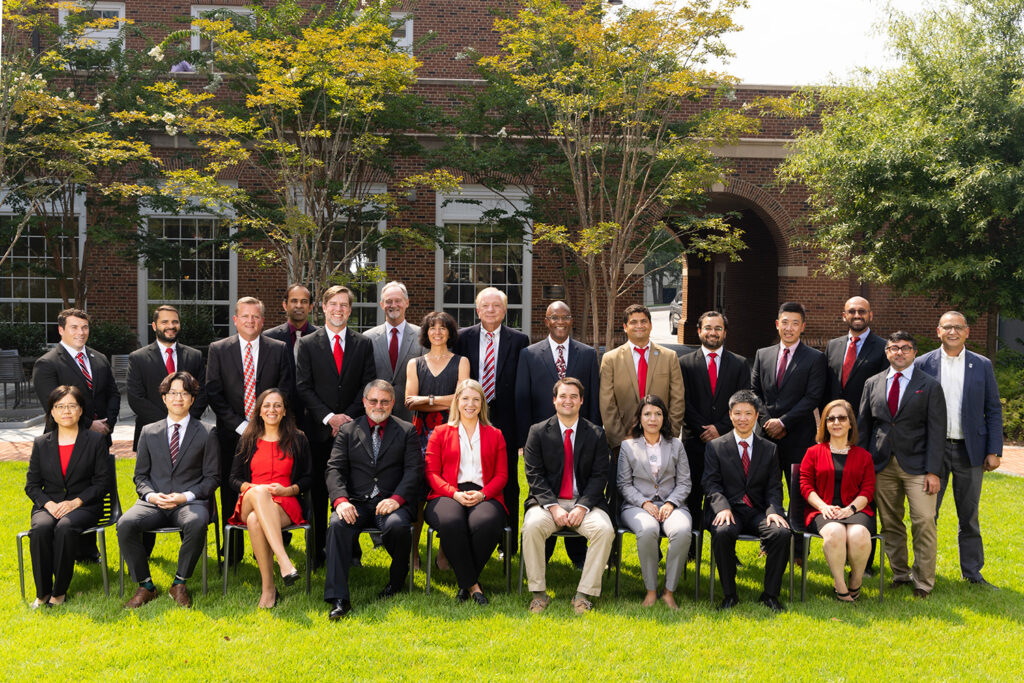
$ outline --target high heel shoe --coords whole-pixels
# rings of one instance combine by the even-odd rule
[[[296,583],[300,577],[298,570],[293,570],[292,572],[286,575],[282,575],[282,578],[285,585],[290,587]]]
[[[271,609],[275,608],[282,599],[280,593],[275,588],[275,597],[273,603],[268,607],[258,606],[262,609]]]

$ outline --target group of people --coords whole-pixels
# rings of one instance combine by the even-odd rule
[[[211,344],[207,357],[177,341],[181,321],[173,306],[159,306],[152,316],[156,342],[131,354],[127,390],[136,419],[136,500],[117,523],[118,540],[137,590],[124,606],[138,608],[159,597],[148,566],[153,529],[179,527],[183,538],[169,596],[184,607],[192,604],[186,584],[205,549],[207,524],[215,518],[246,527],[261,576],[260,608],[279,602],[274,563],[286,587],[300,576],[288,555],[288,526],[307,522],[312,526],[314,564],[326,566],[324,598],[332,621],[352,613],[348,571],[359,564],[359,533],[376,530],[392,561],[381,599],[399,593],[418,558],[418,538],[424,520],[439,534],[442,561],[455,572],[458,601],[489,602],[479,576],[497,547],[513,554],[520,539],[534,614],[550,605],[544,571],[558,534],[582,576],[570,603],[577,614],[592,610],[615,540],[615,522],[635,533],[647,607],[660,601],[672,608],[695,525],[710,531],[726,609],[737,604],[735,544],[741,533],[759,536],[766,559],[762,604],[776,611],[792,533],[783,503],[783,477],[806,501],[805,525],[822,536],[837,600],[856,601],[869,561],[876,509],[895,582],[926,598],[935,584],[936,515],[950,475],[960,524],[960,562],[964,579],[985,586],[978,512],[982,472],[997,468],[1002,442],[1000,403],[990,362],[964,348],[970,329],[961,313],[944,313],[936,330],[943,347],[916,360],[915,339],[904,331],[882,338],[870,331],[870,304],[856,296],[843,307],[848,333],[831,341],[824,354],[800,342],[807,316],[799,303],[782,304],[776,322],[780,343],[758,351],[752,363],[725,348],[728,320],[714,310],[698,319],[699,349],[684,356],[651,341],[650,310],[634,304],[623,311],[624,344],[602,355],[571,337],[573,318],[568,304],[553,301],[544,313],[548,337],[531,345],[526,335],[504,324],[508,300],[491,286],[476,295],[477,324],[460,330],[447,312],[430,312],[419,327],[406,320],[409,291],[398,281],[380,289],[385,323],[361,335],[347,326],[355,297],[346,287],[332,286],[322,293],[323,328],[310,324],[313,303],[308,288],[292,284],[283,299],[287,322],[264,332],[264,306],[247,296],[234,307],[235,335]],[[93,552],[83,531],[96,523],[103,496],[116,489],[109,446],[120,398],[106,359],[87,347],[89,315],[71,308],[57,318],[61,343],[38,360],[32,379],[48,414],[47,432],[34,443],[26,490],[33,503],[31,541],[37,607],[64,602],[76,558]],[[908,566],[903,501],[909,502],[915,565]],[[520,530],[519,454],[528,487]],[[660,593],[658,575],[661,536],[669,539]],[[208,404],[217,419],[213,430],[199,420]]]

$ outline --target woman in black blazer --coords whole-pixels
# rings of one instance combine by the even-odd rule
[[[69,385],[60,385],[51,392],[47,400],[48,428],[57,426],[34,440],[27,476],[25,491],[33,503],[30,532],[30,547],[37,598],[31,605],[33,609],[43,606],[49,607],[63,603],[73,574],[75,557],[81,532],[98,522],[103,497],[114,485],[113,463],[105,437],[96,432],[78,428],[85,401],[80,389]]]

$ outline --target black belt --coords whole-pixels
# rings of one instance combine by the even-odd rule
[[[946,442],[952,444],[964,444],[966,440],[962,439],[952,439],[948,438],[947,437]]]

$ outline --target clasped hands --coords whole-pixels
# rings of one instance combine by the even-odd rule
[[[455,501],[466,507],[473,507],[484,501],[486,497],[481,490],[471,490],[469,491],[456,491],[452,496]]]
[[[558,527],[569,527],[576,528],[582,523],[587,512],[587,510],[581,506],[577,505],[571,511],[567,511],[560,505],[556,504],[548,508],[549,511],[554,521]]]
[[[348,524],[354,524],[359,516],[356,507],[348,501],[344,501],[338,505],[337,510],[340,517]],[[380,515],[388,515],[397,510],[401,506],[392,498],[386,498],[378,502],[375,510],[375,514]]]
[[[187,502],[184,494],[180,493],[173,493],[169,494],[159,493],[155,493],[148,501],[155,505],[159,508],[167,510],[172,510]]]
[[[845,519],[853,514],[852,509],[848,506],[827,505],[819,511],[825,519],[841,520]]]
[[[44,504],[44,509],[52,515],[56,519],[60,519],[72,511],[80,507],[83,504],[80,498],[73,499],[64,501],[59,503],[50,501]]]
[[[725,509],[718,513],[712,522],[713,526],[718,526],[735,523],[735,517],[730,509]],[[786,519],[780,515],[773,513],[769,513],[766,517],[769,526],[779,526],[785,528],[790,528]]]
[[[659,522],[664,522],[675,509],[675,505],[670,502],[665,503],[659,507],[650,501],[646,501],[642,506],[642,509],[653,517]]]

